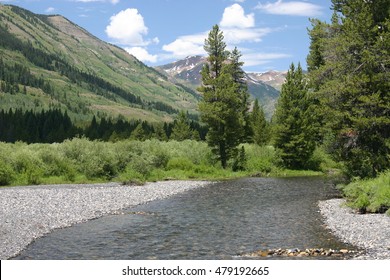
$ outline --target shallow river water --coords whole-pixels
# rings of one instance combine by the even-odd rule
[[[317,205],[318,201],[333,198],[339,194],[330,184],[320,177],[306,178],[248,178],[217,183],[177,195],[167,199],[152,202],[124,210],[124,215],[111,215],[63,229],[56,230],[45,237],[38,239],[19,255],[17,259],[225,259],[233,259],[244,253],[261,249],[294,248],[304,249],[309,248],[330,248],[334,249],[351,248],[336,239],[325,227]]]

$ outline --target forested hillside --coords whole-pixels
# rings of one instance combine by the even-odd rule
[[[78,123],[91,120],[93,115],[101,117],[117,117],[121,115],[128,119],[141,119],[155,122],[172,120],[179,110],[186,110],[194,115],[198,96],[181,85],[171,83],[162,75],[153,69],[146,66],[123,50],[100,40],[66,19],[58,15],[52,16],[37,15],[16,6],[0,5],[0,110],[19,109],[25,111],[32,110],[36,112],[52,109],[67,110],[70,118]]]

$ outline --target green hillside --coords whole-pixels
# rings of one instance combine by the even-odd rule
[[[150,121],[170,121],[179,110],[186,110],[192,113],[196,113],[197,103],[197,95],[180,85],[168,81],[166,77],[152,68],[148,67],[122,49],[98,39],[80,27],[61,16],[57,15],[48,16],[35,14],[21,8],[10,5],[0,5],[0,110],[18,109],[38,111],[50,109],[56,109],[67,110],[70,117],[77,122],[83,122],[91,119],[93,115],[109,117],[115,117],[121,115],[128,119],[140,119]]]

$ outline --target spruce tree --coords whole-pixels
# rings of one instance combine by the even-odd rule
[[[269,126],[265,117],[264,111],[262,107],[260,107],[258,99],[256,99],[254,103],[252,112],[250,116],[253,134],[252,138],[253,142],[260,146],[262,146],[268,143],[270,135],[269,128]]]
[[[183,141],[189,139],[196,139],[200,138],[195,135],[198,133],[191,129],[187,114],[183,111],[180,111],[176,120],[175,121],[174,125],[172,130],[171,139],[179,141]]]
[[[324,119],[328,129],[328,147],[336,159],[343,162],[349,176],[368,177],[376,176],[380,172],[390,168],[390,77],[390,31],[390,2],[385,0],[371,1],[360,0],[352,1],[332,0],[334,12],[331,24],[321,28],[321,35],[316,31],[320,30],[319,23],[315,24],[310,32],[311,36],[311,52],[308,58],[308,64],[312,63],[317,67],[309,67],[309,75],[312,87],[320,102]],[[323,59],[321,63],[313,63],[314,51],[317,44]]]
[[[275,146],[279,153],[285,167],[295,169],[304,169],[315,148],[314,128],[311,118],[310,104],[308,96],[307,83],[304,77],[300,63],[296,69],[292,63],[287,74],[286,81],[283,85],[274,116],[275,120],[274,135]]]
[[[199,109],[202,121],[208,126],[207,142],[220,161],[223,168],[227,168],[228,160],[238,155],[238,146],[243,140],[243,135],[245,122],[244,107],[244,99],[242,86],[239,71],[242,64],[238,61],[239,57],[238,52],[236,57],[232,57],[226,49],[226,45],[223,34],[218,25],[215,25],[206,39],[204,48],[208,54],[207,62],[202,70],[202,85],[198,90],[203,94],[203,98],[199,105]],[[228,61],[230,57],[232,63]]]

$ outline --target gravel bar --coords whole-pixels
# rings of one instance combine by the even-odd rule
[[[18,187],[0,188],[0,259],[4,260],[15,256],[32,242],[56,229],[70,226],[74,224],[97,218],[109,214],[117,214],[122,209],[141,204],[154,200],[160,199],[195,188],[202,187],[211,183],[204,181],[163,181],[165,182],[148,183],[142,186],[124,186],[118,183],[71,185],[28,186]]]
[[[390,218],[384,214],[359,214],[350,208],[346,207],[344,199],[331,199],[333,200],[321,201],[319,203],[320,210],[325,219],[326,225],[332,232],[344,242],[348,243],[363,249],[363,253],[354,257],[354,259],[359,259],[376,260],[383,259],[390,260]]]

